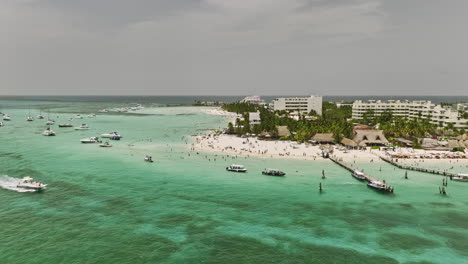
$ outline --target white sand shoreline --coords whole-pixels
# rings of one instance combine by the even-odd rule
[[[322,149],[320,145],[314,145],[294,142],[292,141],[282,141],[260,140],[254,137],[245,138],[232,135],[220,134],[213,134],[202,135],[193,137],[193,143],[191,146],[192,150],[211,153],[219,153],[260,158],[288,159],[297,160],[317,161],[324,160],[321,156]],[[343,146],[333,145],[329,146],[327,145],[323,147],[334,149],[332,155],[348,163],[361,162],[372,162],[379,163],[384,162],[378,156],[386,156],[388,152],[381,150],[372,150],[368,148],[365,150],[345,150]],[[444,164],[468,164],[468,159],[399,159],[399,162],[406,164]],[[432,152],[423,150],[416,150],[409,148],[398,148],[397,153],[410,153],[423,155]]]

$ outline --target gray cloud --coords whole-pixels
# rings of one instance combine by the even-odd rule
[[[468,7],[468,3],[462,0],[445,1],[429,0],[244,0],[172,0],[168,1],[130,0],[5,0],[0,3],[0,56],[0,94],[222,94],[300,94],[319,93],[327,95],[342,94],[463,94],[468,81],[468,53],[464,52],[468,39],[463,29],[468,21],[463,12]]]

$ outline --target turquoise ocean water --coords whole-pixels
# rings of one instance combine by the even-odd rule
[[[128,106],[122,102],[97,102],[23,101],[0,101],[0,111],[9,113],[13,119],[0,129],[0,182],[29,175],[48,184],[49,188],[44,193],[22,193],[0,188],[0,263],[259,263],[468,263],[468,184],[449,182],[447,198],[438,194],[442,180],[440,176],[410,172],[408,181],[403,179],[404,171],[382,163],[359,164],[366,172],[386,180],[395,187],[395,195],[383,195],[367,188],[364,183],[354,180],[347,171],[325,160],[304,161],[228,157],[216,154],[190,152],[190,135],[225,126],[226,121],[222,117],[203,114],[197,107],[160,107],[153,103],[140,112],[99,114],[96,110],[108,106]],[[41,110],[59,123],[68,122],[67,118],[79,113],[86,116],[81,120],[74,120],[73,124],[87,123],[92,130],[80,131],[52,126],[58,136],[49,137],[41,136],[46,120],[25,121],[30,110],[34,118]],[[112,141],[113,148],[100,148],[96,145],[79,143],[80,139],[117,130],[125,137],[120,141]],[[288,173],[284,178],[262,176],[260,172],[265,167],[277,167]],[[231,163],[242,163],[250,170],[247,174],[227,173],[224,168]],[[154,164],[143,162],[144,155],[153,155]],[[320,181],[324,187],[322,195],[317,191]],[[97,118],[86,118],[88,113],[97,113]],[[321,180],[321,170],[326,171],[327,179]]]

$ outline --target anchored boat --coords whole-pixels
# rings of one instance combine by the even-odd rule
[[[393,193],[393,187],[390,187],[392,186],[386,184],[385,181],[379,181],[375,180],[368,183],[367,186],[377,190],[379,191]]]
[[[89,137],[91,138],[81,139],[80,142],[83,143],[100,143],[99,139],[97,138],[99,137]]]
[[[459,174],[456,176],[450,176],[450,179],[454,181],[459,181],[468,182],[468,174]]]
[[[227,171],[238,172],[244,173],[248,171],[247,170],[243,165],[233,164],[228,167],[226,167],[226,169]]]
[[[352,176],[359,180],[366,180],[366,178],[363,172],[356,170],[355,169],[352,173]]]
[[[56,135],[54,131],[50,129],[50,127],[47,128],[47,129],[43,131],[42,135],[47,136],[54,136]]]
[[[283,172],[279,170],[275,169],[265,169],[262,173],[263,175],[276,176],[284,176],[287,175]]]

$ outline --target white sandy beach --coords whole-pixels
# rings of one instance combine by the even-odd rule
[[[346,162],[384,162],[378,157],[388,155],[387,151],[366,149],[367,150],[345,150],[345,148],[337,145],[332,146],[328,145],[323,146],[300,143],[289,141],[282,141],[260,140],[254,137],[247,138],[239,137],[234,135],[218,134],[213,133],[205,135],[194,136],[194,142],[192,145],[193,150],[208,152],[269,158],[293,159],[308,160],[324,160],[321,156],[322,148],[329,148],[333,149],[332,155]],[[446,167],[450,164],[459,164],[459,166],[464,166],[468,165],[468,159],[420,159],[413,158],[409,159],[400,159],[398,161],[408,165],[439,164],[445,164]],[[398,148],[395,153],[418,155],[428,155],[432,153],[447,154],[451,152],[437,152],[421,150],[416,150],[409,148]]]

